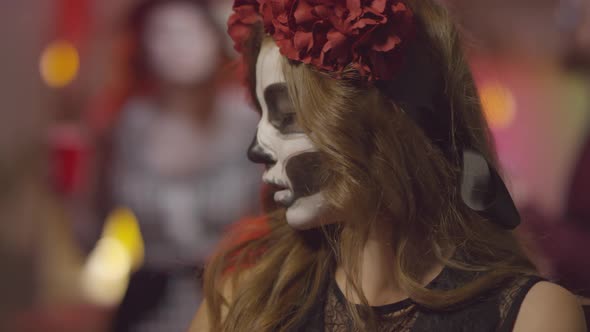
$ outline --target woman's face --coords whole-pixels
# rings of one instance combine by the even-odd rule
[[[192,84],[209,78],[217,66],[217,59],[219,54],[220,44],[213,29],[200,8],[189,3],[179,2],[172,2],[158,6],[148,17],[143,37],[146,47],[148,61],[152,71],[158,78],[173,84]]]
[[[287,87],[281,66],[281,56],[275,42],[265,41],[262,46],[256,63],[256,93],[262,112],[255,139],[248,152],[249,157],[252,161],[265,164],[266,168],[263,177],[264,182],[273,186],[276,190],[274,197],[275,202],[285,207],[287,222],[296,229],[308,229],[319,226],[322,222],[320,218],[326,210],[326,201],[319,187],[319,180],[320,154],[309,137],[296,122],[295,109],[288,95]]]

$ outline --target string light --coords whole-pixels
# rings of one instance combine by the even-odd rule
[[[49,44],[42,53],[39,64],[41,77],[48,86],[56,88],[60,88],[68,85],[75,79],[78,73],[80,64],[79,57],[79,53],[72,43],[62,40],[58,40]]]
[[[510,90],[499,82],[489,82],[481,85],[480,90],[480,96],[484,112],[488,122],[492,128],[497,129],[507,128],[513,123],[516,113],[516,104],[514,96]]]
[[[144,244],[136,217],[129,209],[120,208],[113,211],[108,217],[104,227],[102,236],[89,256],[82,273],[82,289],[88,300],[95,304],[110,307],[117,305],[122,299],[128,286],[130,276],[133,271],[139,268],[143,262],[144,256]]]

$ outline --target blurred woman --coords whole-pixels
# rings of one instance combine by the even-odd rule
[[[248,111],[241,100],[242,92],[231,85],[223,85],[220,77],[227,58],[223,51],[223,36],[217,29],[204,2],[193,0],[150,0],[141,3],[130,16],[130,28],[137,43],[131,65],[133,69],[133,93],[126,98],[115,119],[109,170],[108,209],[120,206],[128,207],[137,215],[145,244],[145,262],[143,268],[132,277],[128,291],[116,317],[115,331],[179,331],[187,328],[200,299],[197,272],[225,225],[256,210],[260,173],[257,167],[243,161],[245,145],[256,123],[254,112]]]

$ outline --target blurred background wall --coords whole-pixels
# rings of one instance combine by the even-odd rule
[[[32,305],[36,295],[36,247],[39,236],[40,212],[36,209],[43,199],[40,194],[42,169],[40,165],[43,159],[41,154],[43,141],[41,130],[49,117],[43,104],[47,92],[40,79],[37,68],[38,57],[46,37],[42,32],[46,27],[54,24],[52,13],[53,7],[49,2],[32,0],[23,1],[5,1],[0,4],[0,39],[3,43],[0,68],[2,75],[0,79],[0,99],[2,103],[0,114],[0,182],[0,217],[2,223],[0,235],[0,256],[2,260],[2,275],[0,285],[1,292],[5,298],[0,303],[0,324],[5,324],[8,316],[18,310]]]

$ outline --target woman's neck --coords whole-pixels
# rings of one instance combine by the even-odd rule
[[[388,304],[400,301],[408,298],[408,295],[400,286],[395,267],[396,256],[391,241],[392,236],[390,232],[378,231],[372,231],[363,247],[358,264],[359,274],[358,285],[361,289],[369,305],[376,306]],[[353,289],[346,277],[346,270],[344,266],[339,265],[336,269],[335,279],[338,286],[346,296],[348,300],[354,303],[361,303],[360,297]],[[431,267],[427,268],[421,281],[425,286],[441,272],[443,267],[441,264],[433,262]]]

